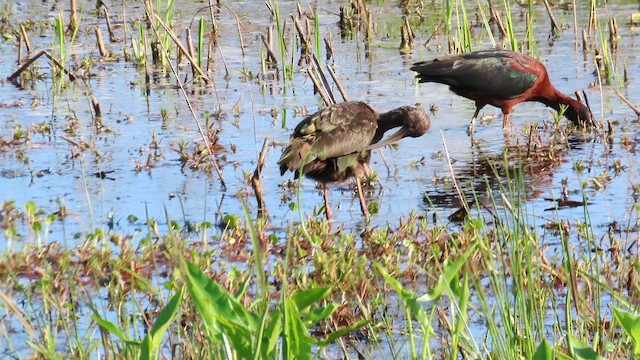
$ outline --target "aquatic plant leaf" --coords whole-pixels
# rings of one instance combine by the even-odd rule
[[[469,257],[475,250],[475,246],[473,246],[463,254],[460,258],[453,262],[448,259],[445,262],[443,270],[435,287],[422,296],[417,299],[420,302],[426,302],[434,300],[440,297],[446,288],[452,289],[451,283],[458,278],[458,273]]]
[[[291,297],[291,299],[295,304],[297,308],[300,312],[306,311],[310,306],[323,299],[327,297],[331,293],[332,287],[315,287],[313,288],[298,292]]]
[[[627,334],[633,339],[634,345],[633,351],[635,356],[640,356],[640,316],[623,310],[622,309],[614,308],[614,315],[616,319],[621,325]]]
[[[196,306],[197,310],[214,339],[223,342],[223,333],[241,358],[252,358],[252,334],[256,334],[260,323],[256,315],[246,310],[232,295],[197,268],[194,264],[187,262],[186,267],[187,271],[186,276],[187,288]]]
[[[115,335],[121,340],[124,342],[128,342],[130,341],[126,335],[118,328],[118,326],[111,322],[102,318],[96,313],[95,312],[93,316],[92,314],[92,319],[101,327],[105,329],[111,333]]]
[[[568,336],[568,344],[573,354],[575,359],[594,360],[604,360],[604,358],[602,357],[587,344],[583,342],[579,339],[572,336]]]
[[[549,343],[546,339],[543,339],[541,343],[538,346],[535,353],[534,352],[533,360],[552,360],[553,358],[553,352],[551,347]]]
[[[170,324],[172,323],[180,307],[181,300],[183,295],[183,288],[177,292],[160,312],[150,331],[147,334],[141,344],[141,351],[139,359],[143,360],[152,359],[152,353],[159,347],[163,337]]]
[[[266,342],[262,343],[267,345],[261,348],[263,358],[271,358],[270,354],[275,350],[280,338],[283,331],[283,323],[282,312],[281,307],[278,307],[270,313],[268,322],[264,333],[266,337]]]
[[[325,346],[332,343],[339,338],[348,334],[364,326],[368,325],[371,321],[367,319],[364,319],[345,327],[340,328],[335,331],[328,334],[324,340],[316,340],[316,344],[323,346]]]
[[[285,320],[286,324],[285,335],[286,350],[287,354],[286,358],[306,360],[304,359],[310,359],[311,351],[311,345],[313,341],[308,332],[308,330],[302,321],[297,307],[295,303],[291,298],[284,301],[285,311]]]

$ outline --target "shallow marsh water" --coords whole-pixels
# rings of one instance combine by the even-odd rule
[[[228,187],[224,191],[216,175],[181,167],[176,149],[178,141],[201,142],[194,122],[171,74],[154,74],[148,100],[145,94],[144,69],[123,60],[121,44],[106,44],[117,59],[100,62],[91,32],[82,31],[69,51],[71,68],[88,56],[96,61],[89,78],[79,79],[56,95],[46,60],[35,63],[46,76],[26,90],[4,80],[0,85],[0,137],[10,138],[18,125],[25,129],[44,122],[52,127],[51,135],[34,134],[24,148],[26,162],[19,159],[14,146],[0,152],[0,201],[14,200],[19,209],[31,200],[48,215],[64,204],[70,216],[63,222],[55,221],[39,236],[22,223],[10,243],[2,231],[0,249],[19,248],[38,240],[76,246],[74,234],[98,230],[146,234],[147,218],[157,220],[161,234],[167,230],[165,211],[177,222],[218,222],[226,214],[242,214],[241,198],[245,198],[255,216],[256,208],[252,190],[244,175],[253,172],[265,136],[277,145],[270,145],[261,177],[271,224],[282,238],[289,223],[300,221],[298,211],[290,211],[289,202],[295,201],[295,193],[281,187],[292,175],[280,176],[276,162],[294,126],[308,113],[316,111],[321,103],[306,75],[297,67],[292,81],[275,80],[271,71],[260,81],[246,80],[242,70],[261,75],[259,34],[274,23],[260,0],[228,3],[246,28],[242,33],[245,49],[243,58],[234,17],[224,8],[218,16],[221,32],[219,42],[231,74],[228,81],[218,52],[208,70],[216,86],[188,85],[189,97],[200,119],[221,110],[219,144],[227,149],[217,155]],[[486,159],[500,159],[505,148],[528,140],[522,133],[529,123],[552,122],[553,112],[539,103],[521,104],[512,112],[511,138],[505,138],[499,110],[488,106],[482,112],[490,121],[477,128],[474,148],[466,131],[475,104],[452,94],[443,84],[416,84],[409,64],[447,53],[447,36],[437,34],[426,49],[422,46],[435,27],[416,27],[416,48],[406,56],[398,53],[401,11],[394,3],[382,2],[370,5],[377,27],[370,52],[365,52],[362,32],[341,41],[336,14],[345,1],[331,1],[313,5],[318,11],[321,34],[332,33],[334,48],[333,64],[351,100],[363,100],[379,111],[417,102],[436,107],[430,132],[421,138],[403,140],[396,150],[383,149],[389,173],[379,153],[374,153],[372,163],[384,188],[371,191],[367,198],[379,204],[379,212],[371,218],[371,227],[394,226],[413,211],[446,225],[448,216],[460,207],[452,182],[444,144],[452,161],[453,173],[465,194],[497,187],[496,177],[486,174]],[[606,144],[600,135],[576,143],[561,161],[534,167],[524,174],[529,201],[526,206],[532,225],[539,226],[550,220],[568,220],[573,224],[587,221],[583,206],[545,212],[554,205],[544,198],[560,198],[565,186],[572,200],[582,200],[582,183],[591,221],[605,236],[611,223],[631,224],[630,240],[637,237],[638,213],[632,187],[640,184],[640,158],[634,149],[640,132],[636,115],[605,85],[602,99],[594,72],[593,49],[584,55],[571,29],[562,30],[557,38],[549,42],[549,20],[542,6],[537,5],[533,17],[540,59],[545,63],[555,87],[568,94],[585,89],[596,118],[614,123],[615,136],[612,144]],[[619,74],[614,83],[631,102],[640,105],[640,43],[625,19],[639,8],[636,2],[610,1],[608,11],[618,17],[621,37],[616,55]],[[332,186],[330,194],[336,224],[359,231],[365,227],[351,184]],[[16,20],[52,21],[63,8],[39,2],[1,3],[12,8]],[[299,205],[306,215],[321,207],[322,195],[312,182],[303,179]],[[0,43],[0,77],[5,78],[17,69],[15,40]],[[198,11],[203,5],[177,1],[176,23],[186,23],[207,13]],[[102,105],[105,130],[97,132],[93,123],[87,93],[93,94]],[[57,43],[50,29],[42,37],[30,36],[35,49],[46,49]],[[554,11],[560,23],[572,25],[571,11]],[[80,153],[64,137],[89,143],[90,149]],[[595,187],[592,179],[603,173],[612,176],[600,190]],[[63,132],[71,116],[78,119],[76,134]],[[579,22],[584,25],[588,16],[588,4],[579,4]],[[281,15],[296,11],[294,2],[280,2]],[[142,9],[127,5],[128,19],[141,18]],[[81,20],[82,27],[103,26],[103,20]],[[119,2],[109,10],[115,19],[123,13]],[[490,48],[489,40],[477,27],[475,31],[484,39],[480,48]],[[628,72],[629,82],[620,87],[623,64]],[[523,21],[516,22],[519,40],[524,38]],[[184,62],[179,67],[182,79],[191,71]],[[156,155],[153,167],[144,168],[150,155]],[[584,172],[574,171],[575,162],[584,164]],[[442,10],[439,4],[426,6],[435,13]],[[624,169],[617,175],[614,168],[617,160]],[[545,142],[549,137],[548,131],[540,131]],[[598,36],[591,34],[592,43],[599,43]],[[291,197],[282,202],[283,194]],[[127,221],[132,214],[137,220]]]

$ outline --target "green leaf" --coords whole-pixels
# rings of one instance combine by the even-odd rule
[[[311,310],[307,315],[303,316],[303,321],[307,326],[311,326],[321,321],[326,319],[334,313],[338,306],[334,303],[330,303],[325,307],[321,307]]]
[[[640,316],[614,307],[614,315],[616,319],[621,325],[627,334],[632,338],[634,342],[634,346],[633,351],[635,356],[640,356]]]
[[[212,335],[218,342],[223,342],[223,333],[235,349],[242,358],[253,358],[252,343],[252,334],[257,333],[259,322],[255,315],[247,310],[230,294],[221,286],[216,283],[191,263],[187,261],[186,266],[187,288],[205,325]]]
[[[332,287],[316,287],[298,292],[291,297],[291,299],[295,304],[299,312],[305,312],[310,306],[327,297],[331,293]]]
[[[312,340],[305,325],[303,323],[300,318],[300,314],[295,303],[292,299],[285,300],[286,326],[285,333],[287,357],[286,358],[306,360],[304,359],[310,359],[311,353],[311,346]]]
[[[553,360],[553,352],[551,347],[549,343],[546,339],[543,339],[541,343],[539,344],[533,357],[533,360]]]
[[[571,353],[573,354],[575,358],[579,359],[590,360],[603,360],[605,359],[595,352],[590,346],[583,342],[579,339],[569,335],[568,338],[568,342],[570,349]]]
[[[451,284],[452,280],[456,279],[459,271],[466,262],[469,257],[475,250],[475,246],[473,246],[458,259],[452,262],[448,258],[445,262],[443,271],[439,278],[437,285],[426,294],[417,299],[419,302],[428,302],[437,299],[447,288],[451,288]]]
[[[335,331],[328,334],[324,340],[315,340],[316,344],[320,345],[325,346],[332,343],[340,337],[344,336],[359,328],[360,328],[369,324],[370,320],[364,319],[345,327],[340,328]]]
[[[151,349],[152,351],[158,348],[163,337],[167,329],[175,317],[177,313],[180,306],[181,301],[183,294],[183,288],[177,292],[160,312],[149,333],[152,337]]]
[[[113,334],[115,335],[121,340],[126,342],[129,341],[128,337],[113,323],[107,320],[103,319],[96,313],[95,312],[93,316],[92,314],[92,319],[101,327]]]

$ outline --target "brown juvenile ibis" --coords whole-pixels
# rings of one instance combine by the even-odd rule
[[[485,50],[463,54],[440,57],[433,60],[415,63],[410,69],[416,72],[419,83],[434,82],[449,85],[450,90],[456,94],[475,101],[476,109],[469,127],[473,130],[475,120],[480,110],[488,104],[502,109],[503,117],[503,127],[507,128],[509,121],[509,114],[513,106],[526,101],[535,101],[540,102],[560,112],[561,105],[567,106],[564,115],[574,124],[581,127],[595,125],[590,112],[584,104],[560,92],[552,85],[545,67],[542,63],[531,57],[521,53],[505,50]]]
[[[327,183],[340,182],[355,176],[362,213],[367,217],[368,211],[361,186],[361,179],[370,173],[369,164],[371,149],[383,146],[407,137],[418,137],[426,133],[430,126],[430,119],[422,107],[403,106],[384,113],[378,113],[365,103],[357,100],[335,104],[306,117],[296,127],[288,145],[278,161],[282,176],[288,170],[294,172],[296,180],[301,174],[323,184],[323,191],[326,217],[330,220],[332,216],[328,200]],[[385,132],[396,127],[401,127],[398,131],[381,142]]]

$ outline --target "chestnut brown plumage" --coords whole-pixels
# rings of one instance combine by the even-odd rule
[[[509,114],[513,106],[525,101],[535,101],[540,102],[560,112],[561,104],[566,106],[565,116],[576,126],[591,126],[595,124],[588,108],[580,102],[560,92],[552,85],[545,67],[542,63],[531,57],[521,53],[505,50],[483,50],[464,54],[440,57],[433,60],[415,63],[410,69],[416,72],[419,83],[428,82],[434,82],[449,85],[450,90],[456,94],[475,101],[476,109],[471,122],[471,129],[480,110],[487,104],[501,108],[503,115],[503,127],[507,128],[509,121]]]
[[[370,173],[369,163],[371,149],[397,141],[405,137],[417,137],[426,133],[430,126],[430,120],[422,107],[405,106],[380,114],[363,102],[351,101],[336,104],[319,111],[303,119],[296,127],[289,143],[278,162],[282,176],[287,171],[293,171],[297,179],[301,174],[323,184],[326,217],[330,220],[332,216],[328,201],[327,183],[340,182],[352,177],[356,178],[361,209],[365,217],[368,213],[361,187],[361,179]],[[398,131],[385,140],[381,141],[386,131],[399,127]]]

